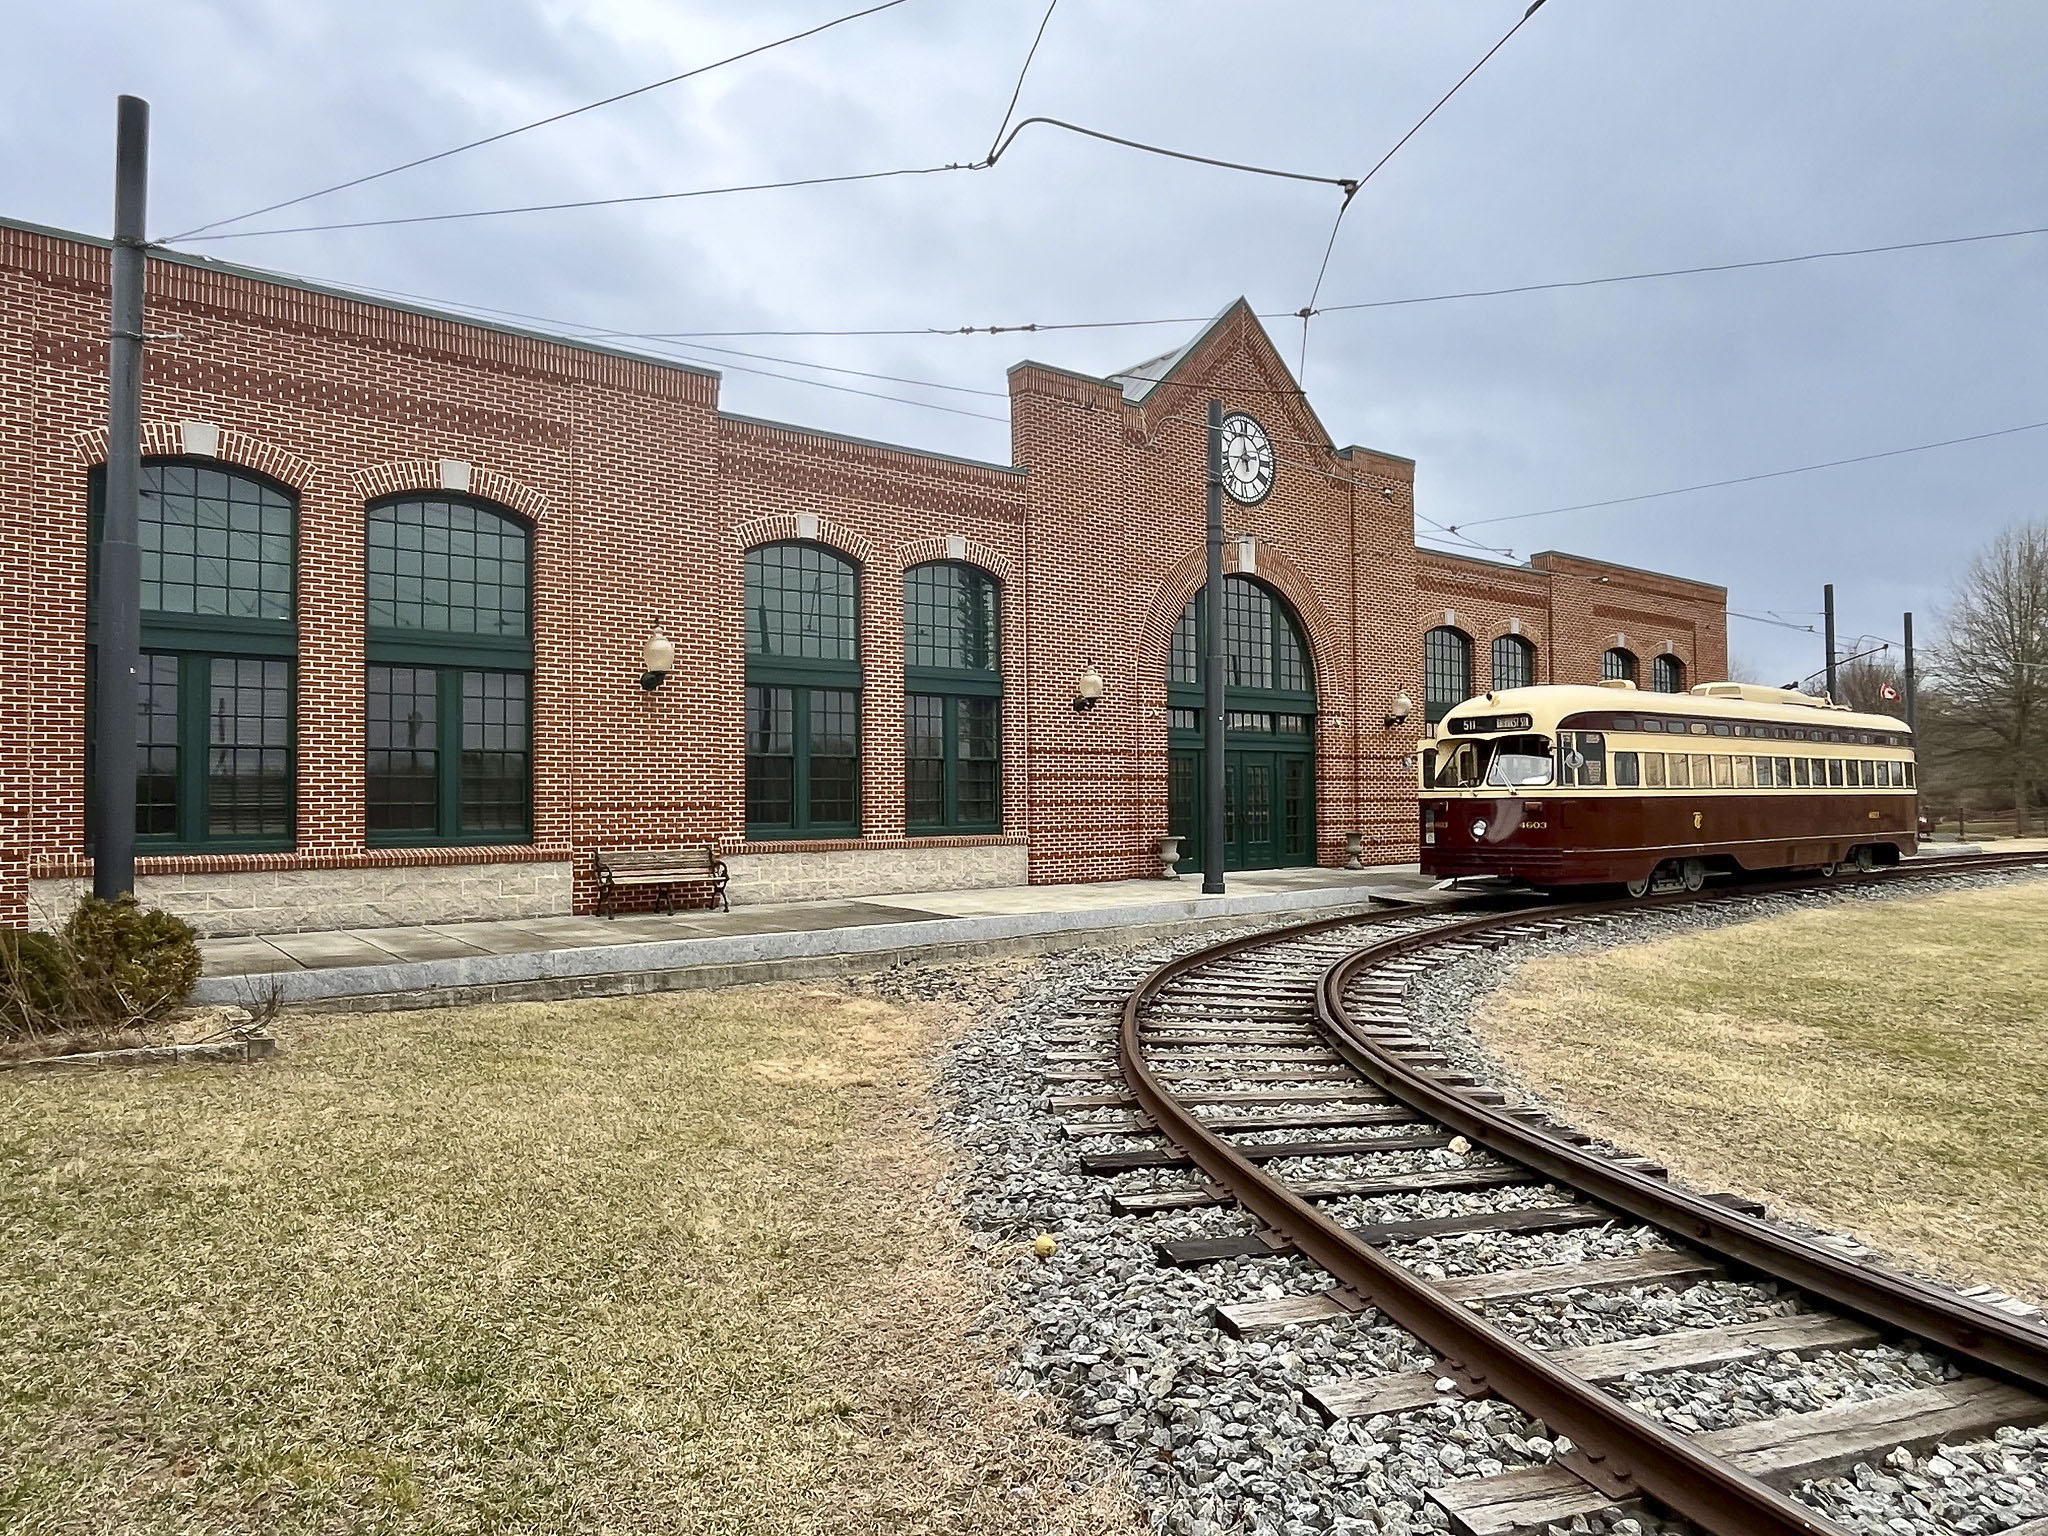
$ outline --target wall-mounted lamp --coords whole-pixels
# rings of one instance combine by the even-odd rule
[[[660,687],[674,668],[675,658],[675,645],[658,628],[652,632],[642,649],[643,675],[640,683],[643,689],[650,692]]]
[[[1084,712],[1094,709],[1104,690],[1104,680],[1099,672],[1091,665],[1083,668],[1077,679],[1074,707],[1077,712]]]
[[[1385,719],[1386,728],[1393,729],[1405,723],[1412,710],[1412,703],[1406,693],[1397,694]]]

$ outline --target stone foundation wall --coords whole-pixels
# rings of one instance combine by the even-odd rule
[[[1024,885],[1028,882],[1028,848],[1020,844],[929,848],[869,848],[726,854],[730,877],[728,897],[733,905],[871,896],[895,893]]]
[[[140,902],[174,912],[207,937],[265,933],[563,915],[572,911],[573,864],[567,860],[412,867],[331,868],[212,874],[142,875],[136,882]],[[89,887],[83,878],[32,880],[30,888],[31,924],[37,927],[59,926]]]

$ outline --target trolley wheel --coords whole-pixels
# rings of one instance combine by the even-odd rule
[[[1825,879],[1835,878],[1838,873],[1839,866],[1833,862],[1827,862],[1818,866],[1817,871],[1820,876]]]
[[[1652,885],[1653,875],[1647,874],[1641,877],[1630,879],[1625,882],[1625,888],[1629,897],[1633,899],[1642,899],[1647,895]]]
[[[1865,845],[1855,849],[1853,855],[1854,864],[1859,873],[1869,873],[1876,867],[1876,853],[1872,847]]]
[[[1690,893],[1696,893],[1703,888],[1706,877],[1706,868],[1702,859],[1690,858],[1683,861],[1681,868],[1681,876],[1684,889]]]

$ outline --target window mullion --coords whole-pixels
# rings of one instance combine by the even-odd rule
[[[959,749],[959,698],[948,695],[942,702],[942,821],[946,829],[957,829],[960,822],[958,793]]]
[[[191,845],[205,840],[209,823],[210,784],[208,779],[211,657],[183,652],[179,657],[179,786],[178,841]]]
[[[811,689],[794,687],[790,690],[792,699],[791,744],[793,754],[791,824],[794,831],[808,831],[811,825],[810,786],[810,715]]]
[[[458,836],[461,828],[461,778],[460,765],[463,730],[463,671],[457,668],[435,669],[436,691],[436,836],[444,840]]]

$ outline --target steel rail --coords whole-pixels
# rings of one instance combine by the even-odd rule
[[[1124,1000],[1118,1038],[1119,1067],[1139,1111],[1203,1173],[1216,1193],[1232,1197],[1261,1224],[1439,1354],[1438,1369],[1471,1395],[1496,1394],[1570,1438],[1576,1448],[1560,1462],[1617,1502],[1646,1497],[1723,1536],[1839,1536],[1843,1528],[1556,1365],[1377,1250],[1249,1160],[1177,1101],[1145,1062],[1140,1017],[1146,1004],[1179,977],[1237,954],[1375,920],[1354,915],[1306,922],[1209,946],[1156,967]],[[1544,907],[1450,921],[1369,944],[1327,969],[1315,1000],[1318,1017],[1340,1057],[1395,1096],[1497,1154],[1766,1274],[1781,1245],[1803,1261],[1791,1267],[1817,1278],[1792,1282],[1893,1328],[1930,1338],[2008,1378],[2048,1386],[2048,1333],[1900,1277],[1880,1275],[1727,1209],[1621,1169],[1480,1105],[1391,1056],[1351,1029],[1343,993],[1359,970],[1419,949],[1544,918],[1696,904],[1725,897],[1717,892]],[[2048,856],[1997,856],[1861,878],[1856,884],[2048,861]],[[1853,1302],[1866,1292],[1897,1305],[1900,1316],[1862,1311]]]

